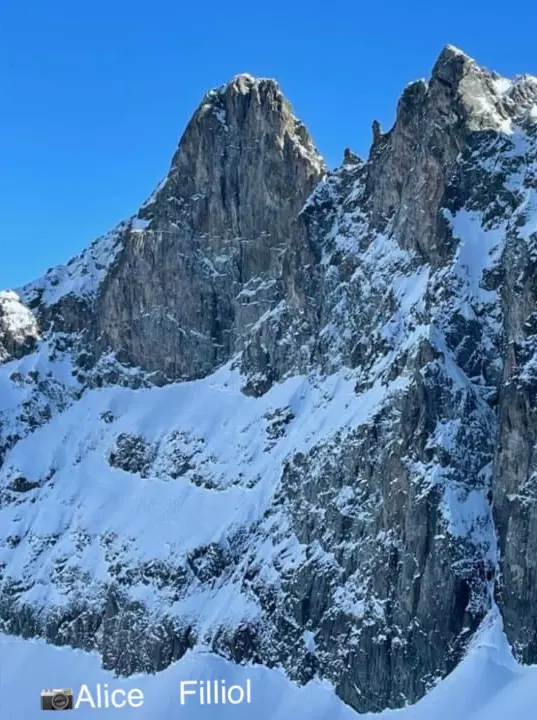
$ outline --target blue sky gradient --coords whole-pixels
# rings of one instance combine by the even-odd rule
[[[242,0],[193,2],[164,0],[97,0],[77,2],[70,0],[28,0],[24,3],[5,3],[0,10],[0,89],[3,105],[0,119],[0,288],[15,287],[42,274],[50,266],[63,262],[122,219],[132,214],[164,175],[186,123],[206,90],[242,72],[276,78],[300,117],[306,124],[330,167],[339,164],[346,145],[363,155],[368,152],[373,118],[386,130],[392,123],[399,93],[408,82],[427,75],[444,44],[452,42],[483,64],[508,76],[526,72],[537,75],[535,36],[537,10],[526,0],[512,6],[481,0],[434,3],[424,1],[375,3],[346,0],[255,3]]]

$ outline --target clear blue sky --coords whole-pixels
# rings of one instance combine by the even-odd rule
[[[397,97],[407,82],[427,75],[443,44],[455,44],[484,64],[506,75],[527,72],[537,75],[536,31],[537,13],[529,0],[521,0],[511,6],[492,0],[437,2],[431,0],[387,1],[332,0],[320,4],[314,0],[204,0],[27,0],[20,2],[6,0],[0,7],[0,288],[22,284],[81,250],[89,241],[135,211],[167,171],[171,156],[188,120],[206,90],[241,72],[276,77],[331,167],[339,164],[345,145],[364,155],[368,151],[372,120],[377,118],[385,129],[392,124]]]

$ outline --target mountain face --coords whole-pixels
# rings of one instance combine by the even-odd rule
[[[0,630],[101,652],[104,667],[126,674],[162,670],[196,644],[233,660],[281,667],[300,684],[316,676],[332,681],[342,700],[361,712],[412,703],[457,665],[480,622],[498,604],[515,654],[524,662],[537,662],[537,417],[537,79],[526,75],[510,81],[483,69],[461,51],[447,45],[427,80],[409,84],[401,97],[394,126],[387,133],[373,123],[373,143],[367,161],[346,150],[342,166],[329,172],[275,82],[243,75],[206,95],[183,135],[166,178],[139,211],[76,258],[19,291],[0,293]]]
[[[42,297],[47,302],[46,321],[67,332],[84,332],[86,350],[93,361],[111,348],[118,360],[154,373],[154,382],[203,377],[239,352],[249,329],[275,302],[283,252],[290,239],[296,236],[296,244],[304,244],[305,227],[297,218],[307,197],[326,170],[303,125],[296,119],[275,82],[240,75],[227,86],[208,93],[186,129],[166,179],[144,205],[135,219],[123,224],[105,240],[98,243],[92,258],[85,258],[74,267],[77,276],[89,268],[103,275],[98,294],[93,284],[82,297],[73,298],[71,287],[55,271],[26,292],[31,307],[38,307]],[[55,298],[47,303],[51,284],[57,287]]]

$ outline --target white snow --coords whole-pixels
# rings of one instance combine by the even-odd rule
[[[213,113],[219,122],[224,128],[227,132],[228,129],[227,122],[227,114],[224,108],[216,108]]]
[[[473,61],[473,59],[457,46],[448,43],[445,47],[445,50],[457,55],[465,58],[469,60]]]
[[[22,339],[26,336],[30,335],[37,337],[39,333],[36,320],[30,310],[22,304],[21,300],[18,294],[13,291],[0,291],[0,331],[4,330],[11,334],[14,338]]]
[[[303,634],[304,644],[308,651],[315,654],[316,650],[315,635],[312,631],[306,630]]]
[[[442,514],[448,525],[448,530],[453,536],[464,537],[475,537],[481,526],[488,517],[487,511],[488,507],[485,498],[485,492],[481,490],[473,490],[469,491],[465,488],[458,488],[452,483],[445,486],[442,502],[440,507]],[[486,537],[490,538],[490,533]]]
[[[509,91],[513,86],[513,81],[507,78],[503,77],[494,78],[492,82],[494,87],[495,92],[499,95],[503,95],[509,92]]]
[[[393,279],[393,289],[399,305],[399,311],[404,317],[415,307],[422,310],[430,272],[429,266],[423,266],[416,271],[410,274],[406,274],[398,273]]]
[[[94,296],[108,269],[113,262],[121,248],[121,242],[123,233],[130,229],[135,232],[141,232],[149,227],[150,221],[137,216],[133,216],[93,242],[81,253],[73,258],[65,265],[60,265],[50,269],[42,278],[25,286],[18,291],[24,303],[29,303],[39,297],[44,305],[53,305],[67,295],[71,295],[88,299]]]
[[[233,86],[236,86],[242,94],[248,94],[250,91],[252,85],[258,84],[262,80],[259,78],[254,78],[251,74],[247,73],[240,73],[235,76],[232,81]]]
[[[130,221],[130,229],[136,231],[142,231],[146,229],[149,225],[151,221],[136,217]]]
[[[129,223],[121,223],[112,231],[97,239],[79,255],[74,258],[65,265],[60,265],[49,270],[43,277],[19,290],[23,302],[28,303],[40,296],[43,303],[47,305],[54,305],[62,298],[70,294],[83,298],[89,298],[94,295],[108,268],[114,260],[120,248],[121,235]]]
[[[453,215],[448,211],[444,211],[444,215],[450,223],[454,235],[459,241],[453,264],[454,272],[467,284],[469,292],[469,298],[484,302],[489,302],[496,299],[497,295],[483,288],[482,284],[484,271],[493,265],[494,261],[497,260],[502,249],[505,238],[505,229],[503,225],[487,230],[483,228],[481,214],[463,208]]]
[[[157,186],[148,199],[142,204],[141,209],[144,209],[151,205],[155,203],[158,195],[164,188],[169,181],[170,175],[167,175]]]
[[[537,192],[533,187],[529,187],[524,190],[524,198],[517,211],[517,215],[525,222],[522,226],[518,228],[518,235],[528,241],[537,231]]]
[[[21,358],[0,364],[0,445],[11,437],[24,437],[32,428],[32,422],[40,417],[44,418],[62,411],[74,398],[80,390],[80,386],[73,373],[72,360],[68,352],[57,352],[50,341],[40,341],[37,351]]]
[[[513,123],[510,117],[506,117],[502,102],[502,95],[504,84],[496,81],[491,90],[483,81],[483,76],[479,74],[469,73],[459,83],[459,92],[463,97],[465,105],[469,111],[468,123],[470,128],[478,130],[486,127],[505,134],[511,134],[513,130]]]
[[[197,650],[190,651],[178,662],[156,675],[137,675],[121,679],[101,668],[99,656],[77,650],[51,646],[40,640],[30,640],[9,636],[0,636],[0,716],[9,720],[41,720],[40,693],[43,688],[72,688],[76,697],[82,684],[86,684],[94,694],[96,685],[108,683],[108,688],[141,689],[145,697],[140,708],[100,709],[98,716],[154,720],[185,717],[191,720],[336,720],[522,720],[533,720],[537,697],[537,666],[521,667],[513,659],[497,613],[493,610],[473,640],[467,656],[449,676],[441,681],[419,702],[401,709],[361,715],[342,703],[329,683],[313,680],[301,688],[291,682],[281,670],[255,666],[236,665],[216,655]],[[226,680],[227,685],[251,683],[251,704],[229,705],[199,705],[195,699],[182,707],[179,694],[181,680],[216,680]],[[92,708],[81,705],[77,710],[77,718],[94,717]]]
[[[224,542],[231,532],[261,519],[277,488],[284,459],[299,451],[305,452],[338,431],[365,423],[387,398],[404,388],[402,379],[383,385],[379,382],[360,395],[355,395],[353,375],[342,372],[323,378],[297,376],[275,386],[261,399],[245,396],[240,390],[241,376],[225,367],[205,379],[157,388],[134,390],[116,387],[87,391],[82,398],[21,441],[8,453],[0,474],[0,487],[19,475],[43,482],[40,488],[25,494],[26,503],[4,506],[0,511],[0,562],[5,561],[5,576],[29,578],[37,586],[21,599],[46,604],[67,602],[50,583],[50,575],[60,558],[68,558],[67,566],[89,575],[98,583],[108,580],[102,538],[115,533],[122,540],[121,553],[133,564],[154,558],[180,564],[188,551],[211,542]],[[214,621],[236,623],[241,616],[252,617],[257,610],[239,594],[232,582],[200,595],[190,586],[191,596],[172,605],[165,592],[143,590],[145,602],[166,605],[166,611],[181,615],[197,612],[199,627],[205,628]],[[108,456],[122,432],[141,436],[159,451],[147,478],[110,466]],[[169,475],[168,448],[173,433],[182,433],[178,448],[191,456],[194,469],[173,480]],[[265,414],[281,408],[288,409],[294,414],[283,437],[268,445]],[[85,533],[91,540],[82,551],[75,548],[78,534]],[[4,541],[9,535],[22,537],[15,553]],[[211,482],[209,487],[193,483],[194,472]],[[44,540],[59,533],[59,540],[50,547]],[[116,419],[109,423],[98,419],[108,412]],[[29,498],[38,492],[40,501],[33,505]],[[54,472],[50,482],[42,481]]]

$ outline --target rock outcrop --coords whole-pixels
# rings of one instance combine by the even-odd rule
[[[35,349],[39,335],[38,325],[34,316],[22,302],[17,294],[11,291],[0,292],[0,363],[15,358],[19,358]]]

